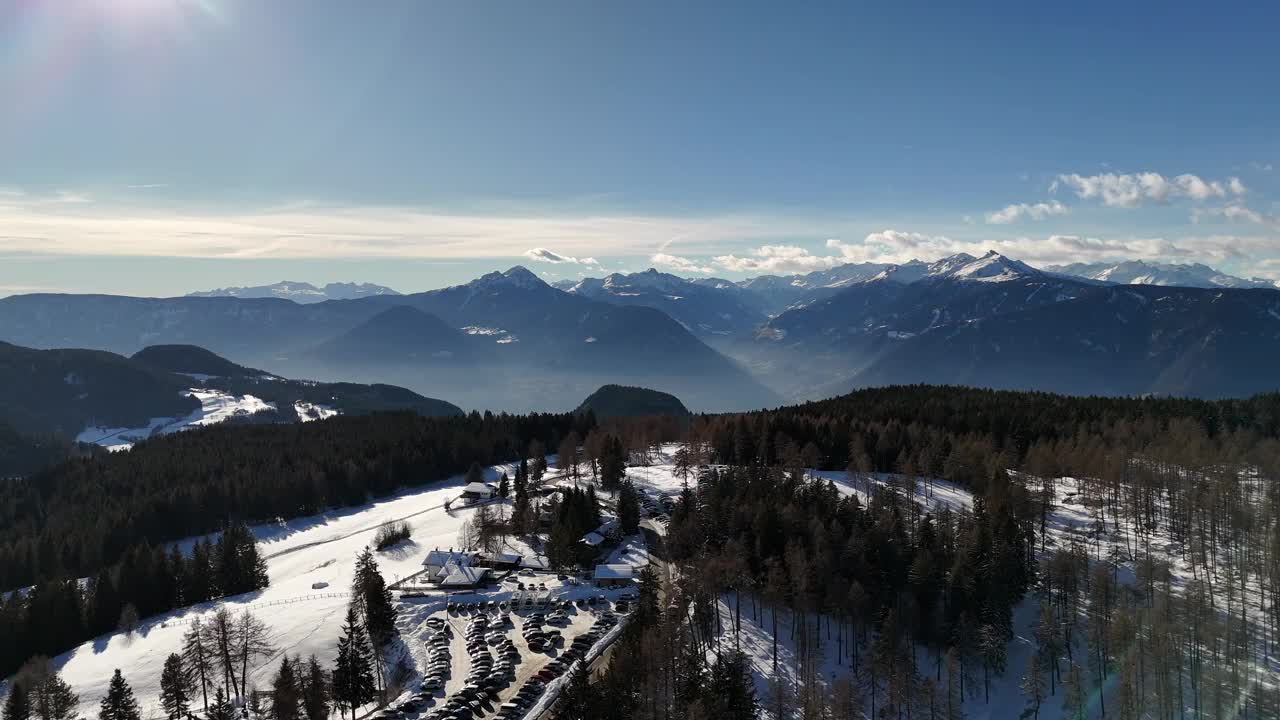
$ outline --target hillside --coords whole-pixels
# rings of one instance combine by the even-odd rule
[[[645,388],[614,385],[604,385],[585,399],[574,412],[579,414],[591,411],[599,418],[656,415],[688,416],[689,411],[678,398],[670,394]]]
[[[0,419],[25,433],[54,433],[73,438],[89,424],[112,427],[145,425],[153,418],[163,416],[184,416],[198,409],[201,403],[181,393],[187,386],[178,377],[109,352],[73,349],[37,350],[0,342]]]
[[[144,348],[131,356],[133,361],[164,371],[184,374],[228,378],[267,375],[264,371],[257,370],[236,364],[206,349],[192,345],[178,345],[154,345]]]
[[[285,379],[239,365],[199,347],[187,345],[150,346],[127,358],[108,352],[85,350],[34,350],[0,342],[0,422],[14,431],[10,452],[0,453],[0,474],[25,473],[34,469],[33,461],[42,457],[65,458],[65,453],[45,451],[74,440],[120,450],[148,437],[219,423],[289,423],[323,418],[338,414],[360,414],[403,409],[427,416],[461,415],[462,410],[455,405],[387,384],[325,383]]]

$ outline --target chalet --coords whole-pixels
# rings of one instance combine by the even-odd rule
[[[593,578],[596,586],[604,588],[629,586],[633,581],[633,566],[622,564],[596,565]]]
[[[463,498],[474,500],[486,500],[492,498],[495,493],[495,488],[491,485],[481,482],[471,482],[465,486],[462,495]]]
[[[581,540],[582,543],[592,547],[597,547],[605,542],[605,537],[597,532],[592,531],[586,534]]]
[[[473,588],[483,584],[489,573],[489,568],[451,564],[443,567],[438,578],[438,583],[441,587],[450,589]]]
[[[425,570],[424,575],[430,582],[437,582],[441,572],[444,568],[451,565],[462,566],[470,565],[472,561],[472,553],[450,549],[446,551],[436,549],[429,552],[423,562]]]

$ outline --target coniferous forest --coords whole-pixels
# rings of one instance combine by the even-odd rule
[[[472,414],[464,417],[426,418],[408,412],[345,417],[304,424],[220,426],[141,442],[129,452],[75,459],[26,478],[5,480],[0,499],[0,589],[30,588],[25,592],[9,592],[0,607],[0,674],[12,673],[31,655],[53,656],[103,632],[129,628],[147,616],[178,607],[264,587],[269,582],[245,525],[313,514],[329,508],[356,505],[404,487],[419,486],[459,474],[475,463],[486,465],[514,459],[535,440],[552,446],[576,428],[588,432],[593,416]],[[166,546],[174,540],[217,532],[217,540],[199,540],[187,557]]]
[[[915,385],[862,391],[827,401],[752,413],[700,416],[678,422],[560,415],[427,418],[380,414],[299,425],[213,428],[142,443],[129,453],[73,460],[19,482],[4,499],[3,566],[10,586],[38,579],[31,592],[11,594],[0,615],[8,671],[33,654],[52,655],[92,635],[179,605],[267,584],[244,524],[343,505],[533,452],[529,473],[541,475],[540,449],[556,448],[574,471],[628,491],[629,481],[618,478],[622,453],[641,464],[660,442],[680,441],[673,468],[689,482],[675,506],[661,550],[681,580],[658,592],[659,578],[647,577],[639,607],[608,672],[596,683],[575,677],[562,703],[571,717],[668,718],[847,717],[851,708],[874,708],[872,717],[959,717],[962,702],[981,702],[999,679],[1014,673],[1027,693],[1029,715],[1054,702],[1070,717],[1181,718],[1191,706],[1202,719],[1280,717],[1275,685],[1260,681],[1257,661],[1277,646],[1280,617],[1280,488],[1280,395],[1235,401],[1093,398]],[[800,679],[756,693],[733,643],[748,621],[791,640],[801,661]],[[1093,524],[1088,533],[1065,543],[1046,524],[1066,482]],[[568,496],[554,525],[570,528],[548,542],[565,547],[597,521],[588,492]],[[1028,666],[1009,666],[1015,608],[1030,601],[1039,609]],[[919,486],[944,480],[972,495],[970,508],[925,508]],[[219,540],[199,542],[187,558],[164,547],[174,539],[220,530]],[[844,494],[806,469],[842,473],[864,494]],[[817,676],[820,658],[836,658],[846,674],[833,679]],[[1121,567],[1135,567],[1133,582],[1121,582]],[[1174,561],[1190,580],[1175,582]]]

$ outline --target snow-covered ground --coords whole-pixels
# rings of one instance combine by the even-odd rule
[[[278,652],[250,672],[250,685],[266,688],[279,663],[279,653],[315,655],[328,667],[334,659],[357,554],[372,541],[379,526],[392,520],[406,520],[412,528],[412,539],[376,555],[380,568],[389,582],[421,570],[422,559],[430,549],[456,547],[458,530],[474,509],[454,503],[451,510],[444,510],[444,502],[457,497],[465,483],[460,475],[425,489],[413,490],[363,506],[253,528],[268,566],[271,585],[264,590],[228,599],[225,604],[235,613],[247,607],[270,627]],[[80,714],[93,718],[114,668],[120,668],[135,691],[147,718],[163,716],[158,704],[160,671],[167,654],[179,651],[191,618],[217,610],[218,603],[207,603],[146,620],[134,634],[117,633],[96,638],[53,660],[55,665],[80,696]],[[501,471],[513,472],[509,466],[488,469],[488,480],[495,480]]]
[[[183,418],[164,417],[151,419],[147,426],[132,428],[107,428],[95,426],[88,427],[77,435],[76,441],[99,445],[113,451],[129,449],[135,443],[154,435],[170,433],[218,423],[237,416],[242,416],[275,409],[273,405],[251,395],[236,396],[217,390],[205,388],[193,388],[184,393],[198,399],[202,403],[200,408]]]
[[[226,602],[235,611],[248,606],[272,629],[280,652],[317,655],[325,665],[332,663],[356,556],[372,540],[379,525],[402,518],[412,526],[413,539],[377,555],[387,581],[396,581],[420,570],[422,560],[428,550],[456,547],[459,528],[474,509],[455,504],[447,511],[443,504],[459,495],[464,479],[456,477],[428,488],[410,491],[366,505],[256,528],[271,579],[270,588]],[[133,635],[118,633],[93,640],[54,660],[81,697],[81,712],[92,717],[113,669],[119,667],[136,690],[147,717],[158,716],[158,680],[165,655],[178,649],[191,617],[217,608],[212,603],[149,620]],[[1118,533],[1110,518],[1098,534],[1095,511],[1079,502],[1079,483],[1066,477],[1055,482],[1057,500],[1048,521],[1050,550],[1085,539],[1094,558],[1119,558],[1119,577],[1132,581],[1134,569],[1123,548],[1134,543],[1132,526],[1122,518]],[[990,702],[983,701],[979,676],[976,694],[966,699],[965,714],[972,720],[1015,717],[1027,706],[1018,684],[1030,652],[1034,650],[1033,632],[1039,600],[1031,594],[1014,608],[1014,638],[1007,652],[1006,673],[992,680]],[[721,597],[721,648],[733,648],[738,642],[751,661],[759,699],[766,705],[769,695],[769,678],[773,677],[771,619],[766,609],[753,614],[749,595],[742,598],[742,634],[733,637],[734,596]],[[653,454],[649,465],[628,467],[628,475],[648,499],[677,495],[685,485],[672,465],[673,445]],[[924,507],[968,510],[973,500],[965,490],[946,482],[919,480],[913,484],[915,497]],[[900,477],[875,474],[851,478],[842,472],[810,472],[813,477],[833,483],[841,493],[865,496],[873,485],[907,486]],[[779,619],[779,676],[794,685],[800,671],[790,631],[791,619],[784,611]],[[824,620],[819,675],[830,682],[848,672],[848,664],[837,657],[834,625],[830,637]],[[640,567],[650,562],[642,535],[629,536],[609,552],[608,560]],[[1158,529],[1151,545],[1171,561],[1178,587],[1192,574],[1178,548]],[[597,592],[587,585],[540,574],[549,595],[573,598]],[[427,597],[404,602],[406,624],[440,611],[446,598]],[[263,662],[251,674],[251,684],[265,688],[279,663],[278,655]],[[1041,720],[1059,720],[1063,715],[1060,692],[1041,706]],[[512,581],[485,595],[484,599],[500,599],[520,594]],[[932,675],[933,654],[921,648],[916,655],[923,675]],[[1251,669],[1260,676],[1280,674],[1274,659]],[[494,481],[502,471],[514,474],[513,467],[489,468],[487,480]],[[522,554],[533,551],[514,539],[511,549]],[[1248,594],[1257,608],[1255,587]]]

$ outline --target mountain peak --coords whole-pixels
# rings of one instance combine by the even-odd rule
[[[494,286],[498,285],[528,289],[551,288],[549,285],[524,266],[516,265],[503,272],[493,271],[482,276],[468,285],[476,287]]]

